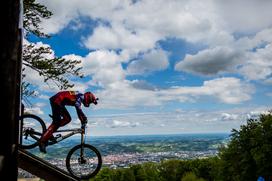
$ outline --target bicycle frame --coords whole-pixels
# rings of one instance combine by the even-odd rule
[[[58,138],[57,136],[54,141],[50,141],[49,139],[48,145],[52,145],[60,142],[63,140],[68,138],[76,134],[81,134],[81,143],[82,145],[85,141],[84,139],[85,131],[85,126],[80,127],[82,128],[68,129],[58,130],[53,133],[58,133],[69,132],[71,132],[67,134],[62,136],[61,134]]]
[[[100,153],[94,146],[85,143],[86,123],[82,123],[80,128],[68,129],[64,129],[56,130],[53,135],[48,141],[47,145],[53,145],[62,141],[76,134],[81,134],[81,142],[77,145],[70,149],[67,155],[66,160],[66,167],[70,174],[77,178],[88,179],[95,176],[101,168],[102,164],[102,158]],[[39,141],[46,130],[46,126],[43,120],[39,117],[35,115],[31,114],[25,114],[20,117],[22,127],[21,128],[21,141],[22,139],[26,142],[21,142],[20,146],[24,149],[30,149],[34,148],[39,145]]]

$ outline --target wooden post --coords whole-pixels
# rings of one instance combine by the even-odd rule
[[[1,66],[0,70],[1,84],[1,109],[0,132],[0,180],[16,181],[18,173],[17,161],[18,151],[18,118],[20,110],[20,106],[21,98],[20,100],[21,82],[21,72],[22,34],[21,23],[22,19],[20,17],[20,7],[22,1],[18,0],[9,0],[3,2],[0,7],[1,11],[1,28],[0,43],[2,44],[0,50],[0,62]]]

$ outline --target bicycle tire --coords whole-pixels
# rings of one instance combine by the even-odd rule
[[[69,173],[74,177],[78,179],[88,179],[93,177],[98,173],[101,168],[102,164],[102,158],[100,153],[94,146],[87,144],[85,144],[81,145],[81,144],[72,148],[69,152],[66,158],[66,167]],[[88,153],[87,152],[86,150],[91,151],[91,153],[95,155],[95,156],[88,158],[87,157],[88,161],[86,162],[90,162],[94,160],[95,160],[95,164],[90,164],[90,166],[88,169],[84,163],[85,167],[81,168],[81,163],[78,163],[79,156],[77,156],[75,160],[71,158],[74,156],[75,156],[77,151],[79,151],[80,154],[80,150],[83,145],[84,149],[84,154]],[[77,166],[77,170],[74,170],[72,167],[72,163],[73,165],[73,166]],[[84,173],[85,170],[83,169],[87,169],[87,173]],[[91,168],[95,165],[95,169]],[[77,172],[78,170],[78,174]]]
[[[21,135],[21,142],[19,145],[20,148],[27,149],[31,149],[37,146],[38,144],[38,142],[41,136],[46,130],[46,126],[43,120],[39,117],[35,115],[31,114],[25,114],[20,117],[22,127],[21,130],[22,130]],[[27,130],[28,130],[31,129],[35,130],[36,135],[35,136],[37,137],[28,136],[32,137],[31,139],[27,140],[26,135],[25,136]],[[25,144],[28,143],[30,144]]]

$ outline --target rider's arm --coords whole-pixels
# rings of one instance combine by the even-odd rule
[[[80,119],[81,123],[86,123],[87,122],[87,118],[83,112],[81,106],[81,98],[79,95],[78,97],[75,104],[76,111],[79,119]]]

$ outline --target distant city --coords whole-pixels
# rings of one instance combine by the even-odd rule
[[[181,134],[177,135],[152,135],[130,136],[116,136],[94,137],[87,137],[85,142],[96,147],[101,153],[103,161],[103,167],[108,167],[113,169],[120,168],[127,168],[134,164],[140,164],[146,162],[158,162],[171,159],[185,159],[206,158],[216,156],[220,147],[226,146],[229,140],[229,134]],[[36,148],[29,151],[57,166],[65,170],[65,161],[68,151],[74,146],[80,143],[80,139],[77,137],[64,141],[47,148],[47,154],[43,154]],[[21,177],[32,177],[32,175],[20,170],[19,175]]]

